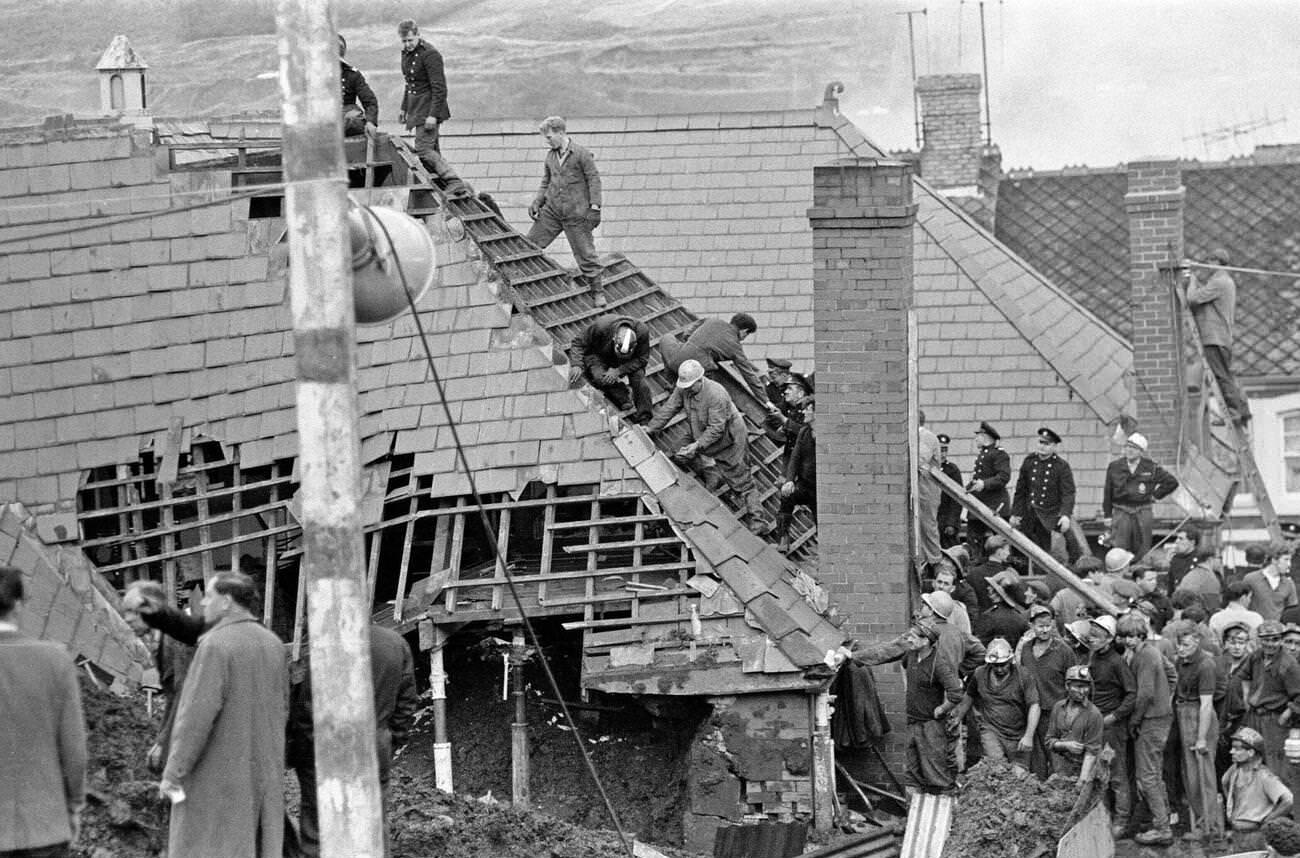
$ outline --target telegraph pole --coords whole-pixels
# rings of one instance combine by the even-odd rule
[[[364,553],[359,513],[360,481],[357,396],[355,385],[355,316],[346,219],[348,204],[342,141],[337,44],[328,0],[278,0],[277,25],[283,117],[282,144],[288,231],[290,296],[294,330],[304,553],[299,587],[306,581],[318,800],[322,848],[325,858],[381,858],[384,852],[383,817],[377,768]]]
[[[989,87],[988,58],[984,8],[984,0],[980,0],[979,4],[983,81],[983,87],[985,106],[985,117],[986,145],[992,145]]]
[[[922,147],[922,128],[919,105],[919,97],[917,91],[917,68],[915,46],[913,17],[918,14],[924,16],[928,13],[924,7],[923,9],[895,13],[906,16],[908,28],[912,89],[912,97],[914,109],[914,126],[916,145],[918,149]]]

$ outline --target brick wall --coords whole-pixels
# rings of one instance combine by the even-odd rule
[[[973,187],[979,184],[983,149],[982,109],[980,100],[981,78],[976,74],[923,75],[917,81],[923,129],[923,144],[921,152],[921,175],[935,188]]]
[[[1128,221],[1133,363],[1136,376],[1139,428],[1150,442],[1149,455],[1166,465],[1178,459],[1179,426],[1184,392],[1182,338],[1169,278],[1157,266],[1183,259],[1183,208],[1185,196],[1180,167],[1176,160],[1146,160],[1128,164],[1128,189],[1124,200]]]
[[[814,278],[814,352],[817,365],[818,419],[819,575],[850,616],[845,632],[867,642],[891,638],[906,629],[908,614],[908,528],[909,460],[907,311],[912,307],[913,225],[915,216],[910,169],[900,162],[854,159],[814,169],[814,206],[808,213],[813,226]],[[901,676],[891,669],[878,672],[881,698],[886,710],[897,715],[904,710]]]

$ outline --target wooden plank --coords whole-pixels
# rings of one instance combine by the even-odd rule
[[[273,489],[278,486],[292,484],[294,480],[290,474],[254,483],[248,483],[237,489],[233,488],[209,489],[207,496],[210,500],[226,497],[238,491],[248,492],[261,489]],[[86,484],[85,489],[96,490],[123,486],[140,480],[139,475],[126,478],[110,480],[95,484]],[[177,483],[182,484],[197,478],[208,471],[226,466],[224,462],[218,462],[213,467],[194,470],[184,469],[180,472]],[[79,518],[85,520],[113,516],[119,513],[118,509],[112,508],[79,513]],[[163,501],[150,501],[137,504],[130,508],[145,511],[163,506]]]
[[[165,554],[151,555],[143,560],[126,562],[98,567],[98,571],[103,574],[162,560],[174,559],[201,554],[233,544],[234,539],[224,539],[187,548],[178,549]],[[269,528],[262,531],[262,535],[269,536],[299,530],[298,524],[291,523],[286,525]]]
[[[464,538],[465,519],[462,511],[454,520],[450,562],[447,566],[451,571],[445,590],[445,609],[450,613],[455,611],[457,592],[456,584],[459,580],[460,576]],[[462,502],[458,500],[458,507]]]
[[[411,496],[409,503],[409,513],[405,529],[394,607],[394,620],[400,624],[403,620],[403,614],[415,526],[414,514],[418,509],[419,498],[416,494]]]
[[[647,539],[635,536],[630,540],[596,544],[584,544],[564,546],[563,552],[573,554],[580,553],[597,548],[606,551],[631,548],[638,553],[645,548],[658,545],[677,545],[682,544],[682,540],[676,537],[659,537]],[[644,521],[637,521],[635,525],[635,533],[639,535],[644,532]]]
[[[589,515],[593,522],[588,529],[588,543],[594,546],[587,553],[587,570],[594,575],[598,570],[598,554],[595,546],[599,540],[599,532],[600,524],[595,521],[601,518],[600,500],[592,500]],[[588,577],[584,585],[586,597],[583,606],[584,621],[590,621],[594,620],[595,584],[594,577]],[[563,600],[553,600],[551,604],[563,604]]]
[[[614,629],[623,627],[668,624],[682,624],[689,623],[691,619],[690,614],[678,614],[664,617],[620,618],[595,620],[591,621],[576,621],[561,623],[566,630],[585,629],[598,629],[607,628]],[[711,614],[705,619],[710,620],[719,619],[744,618],[744,611],[724,613]]]
[[[555,516],[557,507],[555,501],[557,493],[555,483],[547,484],[546,495],[547,504],[544,510],[543,519],[542,552],[539,570],[542,576],[548,575],[551,571],[554,548],[554,530]],[[545,601],[547,588],[546,580],[545,576],[537,586],[537,598],[539,602]]]
[[[507,557],[510,529],[511,511],[508,507],[500,512],[497,527],[496,542],[497,554],[493,578],[492,603],[493,611],[502,609],[503,593],[503,585],[507,578]]]
[[[122,508],[130,511],[136,507],[153,507],[161,510],[164,518],[169,519],[171,523],[140,533],[135,533],[129,530],[118,536],[96,538],[82,542],[83,548],[122,543],[140,542],[159,537],[178,534],[194,529],[198,525],[190,522],[175,524],[172,513],[176,505],[189,505],[195,503],[195,498],[191,496],[175,497],[169,485],[166,495],[170,500],[167,504],[156,502],[136,505],[128,504]],[[255,507],[242,508],[237,511],[210,516],[206,521],[209,526],[262,515],[277,511],[287,506],[288,500],[275,500]],[[238,529],[232,528],[237,536]]]

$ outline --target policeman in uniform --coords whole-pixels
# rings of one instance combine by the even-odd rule
[[[349,137],[362,135],[373,136],[377,129],[379,107],[377,99],[362,73],[343,59],[346,55],[347,45],[344,35],[338,34],[338,41],[341,72],[341,84],[344,132]]]
[[[440,152],[439,136],[441,124],[450,118],[447,97],[448,92],[441,53],[420,37],[419,27],[410,19],[399,22],[398,31],[402,45],[401,66],[404,79],[404,92],[398,120],[409,130],[415,130],[414,147],[417,155],[427,162],[427,152]]]
[[[802,405],[797,403],[792,405],[785,403],[785,388],[792,383],[800,385],[805,389],[805,395],[812,394],[812,387],[804,375],[792,371],[792,361],[777,357],[767,357],[768,371],[765,377],[768,397],[783,413],[787,417],[802,410]]]
[[[994,427],[987,422],[981,422],[975,432],[975,440],[979,450],[967,489],[981,502],[999,516],[1006,517],[1010,506],[1010,496],[1007,488],[1010,482],[1011,466],[1009,455],[998,446],[1000,435]],[[987,538],[993,531],[979,519],[967,515],[967,534],[969,545],[981,552]]]
[[[946,493],[942,493],[938,509],[938,523],[940,535],[941,548],[949,548],[959,543],[960,522],[962,509],[958,502]],[[938,434],[941,469],[946,476],[958,485],[962,485],[962,475],[960,469],[948,458],[951,439],[947,434]]]
[[[1011,525],[1019,529],[1044,551],[1050,552],[1053,531],[1061,532],[1065,538],[1069,563],[1073,565],[1083,552],[1071,526],[1075,500],[1075,484],[1070,466],[1056,452],[1062,438],[1047,426],[1038,430],[1038,451],[1027,456],[1020,469],[1012,507]]]

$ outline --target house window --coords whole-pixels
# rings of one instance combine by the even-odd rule
[[[1300,493],[1300,411],[1282,416],[1283,452],[1285,467],[1285,492],[1290,493]]]
[[[110,78],[110,106],[112,110],[120,111],[125,108],[124,83],[121,74],[113,74]]]

